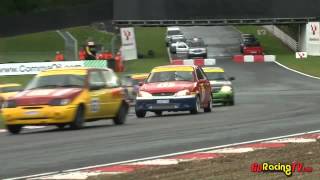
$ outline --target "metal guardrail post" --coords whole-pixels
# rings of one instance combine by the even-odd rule
[[[65,58],[66,61],[79,60],[78,53],[78,42],[76,38],[69,32],[67,31],[62,31],[58,30],[56,31],[64,40],[65,46],[65,50],[64,54]]]

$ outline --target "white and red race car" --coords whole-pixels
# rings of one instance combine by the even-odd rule
[[[205,112],[211,112],[212,105],[211,88],[210,83],[207,78],[201,67],[190,65],[170,65],[166,66],[162,66],[156,67],[152,70],[150,75],[143,85],[141,86],[136,99],[135,111],[138,118],[146,117],[146,112],[153,112],[158,116],[162,115],[162,111],[189,111],[193,114],[198,113],[202,107]]]

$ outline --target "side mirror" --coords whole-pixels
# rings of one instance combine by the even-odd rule
[[[229,81],[231,81],[235,80],[235,77],[231,77],[230,76]]]

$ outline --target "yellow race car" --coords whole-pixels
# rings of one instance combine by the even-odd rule
[[[22,86],[19,84],[13,83],[9,83],[11,84],[0,84],[0,109],[1,107],[3,102],[20,91],[22,90]]]
[[[65,69],[54,69],[41,72],[31,81],[24,91],[20,92],[3,103],[2,115],[8,131],[13,134],[18,134],[21,130],[23,126],[30,125],[55,125],[62,128],[69,124],[71,129],[80,129],[85,121],[93,121],[103,119],[113,119],[114,124],[119,125],[124,124],[128,113],[129,106],[125,96],[123,88],[120,87],[119,79],[111,69],[87,68],[69,68]]]

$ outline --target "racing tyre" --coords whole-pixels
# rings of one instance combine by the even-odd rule
[[[70,128],[74,130],[81,129],[83,127],[84,121],[84,108],[81,106],[79,106],[76,112],[74,120],[70,125]]]
[[[66,124],[59,124],[57,125],[56,125],[59,130],[60,128],[60,130],[65,128]]]
[[[193,109],[189,112],[192,114],[197,114],[200,110],[200,100],[198,95],[195,102],[195,103],[194,107],[195,105],[194,109]]]
[[[229,106],[233,106],[235,104],[234,99],[233,97],[230,101],[225,103],[225,105]]]
[[[7,125],[7,127],[6,127],[8,131],[12,134],[19,134],[21,132],[22,128],[22,126],[20,125]]]
[[[144,118],[146,116],[146,112],[144,111],[137,111],[135,112],[137,117],[140,118]]]
[[[204,108],[204,112],[212,112],[212,99],[210,96],[210,99],[208,103],[208,106]]]
[[[127,104],[123,103],[121,106],[117,115],[114,119],[113,117],[113,123],[116,125],[121,125],[125,123],[126,119],[128,114],[129,108]]]
[[[154,112],[156,116],[162,116],[163,111],[162,113],[162,111],[157,111],[155,112]]]

